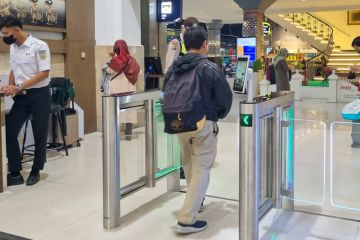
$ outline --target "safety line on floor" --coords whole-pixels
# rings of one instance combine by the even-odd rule
[[[336,219],[349,221],[353,222],[357,222],[360,223],[360,220],[352,219],[350,218],[340,217],[324,214],[310,212],[306,211],[298,210],[280,209],[282,210],[290,212],[295,212],[308,214],[318,216],[326,217]]]
[[[223,200],[235,202],[239,202],[239,200],[235,199],[221,197],[209,195],[205,195],[205,197],[213,198]],[[186,191],[179,191],[182,193],[186,193]]]

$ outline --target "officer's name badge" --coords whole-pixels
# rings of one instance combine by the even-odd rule
[[[47,59],[47,55],[46,50],[41,50],[40,52],[39,50],[39,55],[41,60],[46,60]]]

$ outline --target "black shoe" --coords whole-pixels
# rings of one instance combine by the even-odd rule
[[[353,143],[352,143],[351,147],[354,148],[360,148],[360,144],[355,142]]]
[[[186,179],[184,171],[182,167],[180,169],[180,179],[184,179],[182,180]]]
[[[20,173],[20,175],[15,177],[11,176],[10,172],[7,176],[7,185],[8,187],[13,186],[21,185],[24,184],[24,179],[22,175]]]
[[[208,226],[207,222],[205,221],[196,221],[195,223],[191,225],[187,225],[179,223],[177,225],[177,232],[181,234],[185,234],[196,233],[204,231]]]
[[[37,184],[40,180],[40,174],[38,173],[31,173],[28,178],[26,184],[27,186],[31,186]]]

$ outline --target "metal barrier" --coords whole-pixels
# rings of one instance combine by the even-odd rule
[[[180,187],[180,178],[177,169],[171,169],[165,174],[158,178],[156,176],[156,134],[154,126],[154,102],[160,99],[160,91],[153,91],[144,93],[123,95],[115,95],[103,96],[103,187],[103,224],[105,229],[112,229],[120,226],[120,200],[145,187],[153,189],[156,185],[156,181],[168,175],[168,190],[173,191],[179,191]],[[127,186],[121,188],[120,183],[120,166],[121,162],[120,155],[120,116],[122,112],[137,109],[145,109],[145,176],[139,180]]]
[[[281,92],[273,95],[271,99],[258,99],[252,103],[244,102],[240,103],[240,196],[239,200],[240,214],[239,228],[241,240],[258,240],[259,222],[272,208],[284,208],[293,209],[293,201],[287,199],[293,199],[294,190],[293,183],[293,138],[293,121],[289,118],[284,118],[286,112],[293,116],[294,100],[294,92]],[[288,197],[283,200],[283,196]]]

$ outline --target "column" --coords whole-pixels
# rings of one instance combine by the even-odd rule
[[[263,32],[264,12],[261,10],[244,10],[244,14],[243,33],[243,37],[256,37],[256,42],[257,52],[256,57],[259,58],[264,55],[264,39]]]

